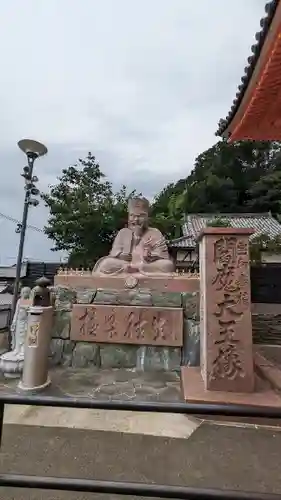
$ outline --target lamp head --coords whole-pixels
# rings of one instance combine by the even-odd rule
[[[48,150],[47,150],[46,146],[39,142],[29,139],[23,139],[18,142],[18,147],[29,157],[33,157],[34,159],[38,157],[46,155]]]

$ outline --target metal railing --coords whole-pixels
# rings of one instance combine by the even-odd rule
[[[168,498],[198,500],[281,500],[281,494],[232,491],[227,490],[151,484],[113,481],[106,481],[72,478],[29,476],[25,475],[0,473],[0,487],[11,487],[62,491],[116,494],[131,496],[140,496],[154,498]],[[91,409],[129,411],[185,414],[186,415],[244,417],[274,419],[281,419],[281,408],[270,408],[248,407],[236,405],[219,405],[175,403],[134,402],[118,401],[107,401],[78,398],[64,398],[37,396],[27,396],[4,394],[0,396],[0,445],[2,440],[3,425],[5,404]]]

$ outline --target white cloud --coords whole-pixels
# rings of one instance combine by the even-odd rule
[[[1,187],[0,212],[11,213],[16,217],[21,217],[22,181],[18,173],[25,161],[16,150],[16,143],[20,138],[30,136],[47,144],[50,155],[37,163],[38,174],[44,190],[60,173],[61,169],[91,151],[96,155],[102,167],[115,184],[127,183],[150,197],[166,183],[187,175],[197,155],[216,141],[214,134],[218,120],[226,115],[231,105],[262,15],[265,1],[261,0],[199,0],[143,0],[139,2],[128,0],[49,0],[43,3],[36,0],[15,0],[1,4],[0,29],[3,42],[0,48],[1,69],[0,160],[6,168],[6,178]],[[45,240],[33,247],[34,236],[30,235],[26,253],[31,249],[40,259],[49,254],[50,243]],[[32,211],[31,220],[42,227],[46,219],[46,211],[42,208]],[[14,236],[8,244],[2,244],[0,255],[15,253]],[[13,231],[11,224],[6,231]]]

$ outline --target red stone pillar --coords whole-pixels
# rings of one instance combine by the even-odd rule
[[[250,287],[249,252],[249,236],[254,232],[249,229],[221,228],[207,228],[199,235],[200,281],[200,309],[201,370],[205,389],[212,391],[225,391],[249,393],[254,391],[254,376],[252,342],[251,306]]]

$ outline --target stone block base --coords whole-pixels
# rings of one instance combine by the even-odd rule
[[[203,381],[199,367],[189,367],[183,366],[181,369],[181,379],[183,396],[185,401],[189,403],[229,404],[267,407],[269,406],[281,408],[281,396],[279,395],[271,389],[268,383],[256,376],[255,392],[249,393],[241,393],[217,391],[211,391],[205,390]]]
[[[0,370],[4,375],[5,378],[20,378],[22,374],[24,363],[24,354],[22,353],[16,353],[13,351],[12,351],[4,353],[1,357],[0,362]]]
[[[77,368],[84,368],[91,367],[94,369],[112,369],[117,368],[134,369],[138,371],[179,371],[181,360],[181,349],[178,347],[169,347],[147,346],[119,344],[101,344],[89,342],[77,342],[61,339],[52,339],[49,360],[51,366],[61,366]]]
[[[146,289],[121,290],[111,289],[104,290],[88,288],[75,290],[58,285],[55,289],[56,297],[56,306],[49,359],[52,366],[59,366],[83,368],[90,367],[94,370],[101,368],[124,368],[147,371],[164,370],[174,370],[179,371],[181,363],[190,365],[199,364],[200,359],[199,346],[199,326],[198,322],[199,298],[198,293],[158,292]],[[114,323],[111,316],[106,324],[102,318],[101,324],[105,329],[106,336],[99,337],[89,334],[94,329],[97,334],[91,314],[86,314],[84,328],[86,334],[80,335],[81,324],[73,325],[74,310],[79,311],[83,314],[99,308],[104,312],[121,310],[123,305],[123,311],[134,313],[130,316],[130,320],[135,314],[147,309],[151,312],[141,320],[151,321],[145,328],[145,338],[138,338],[145,325],[139,322],[139,330],[137,324],[131,321],[131,327],[127,334],[132,334],[131,338],[121,337],[117,340],[109,337],[113,330]],[[176,342],[171,343],[171,329],[172,325],[179,335]],[[166,334],[169,325],[169,333],[166,340],[157,339],[152,342],[154,329],[158,338]],[[164,318],[158,317],[162,310],[171,312],[165,313]],[[156,313],[156,319],[152,326],[153,317],[152,312]],[[170,320],[164,325],[162,319]],[[70,335],[71,322],[72,330]]]
[[[120,290],[138,288],[148,289],[154,291],[181,292],[195,292],[199,290],[199,276],[195,274],[179,276],[175,273],[170,275],[156,276],[148,276],[140,274],[132,275],[108,276],[85,274],[68,274],[57,274],[54,279],[54,284],[75,289],[79,288],[90,289],[100,289],[105,290],[112,289],[116,289]]]

